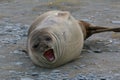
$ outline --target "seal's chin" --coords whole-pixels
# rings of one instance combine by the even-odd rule
[[[43,55],[47,60],[51,62],[55,60],[55,57],[53,49],[48,49],[50,50],[45,51]]]

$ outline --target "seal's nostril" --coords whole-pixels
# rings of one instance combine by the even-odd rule
[[[45,44],[44,48],[49,48],[49,46]]]
[[[35,44],[31,47],[35,49],[38,48],[39,44],[39,43]]]

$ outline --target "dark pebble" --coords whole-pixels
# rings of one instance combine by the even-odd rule
[[[32,76],[39,76],[39,73],[35,72],[30,75]]]
[[[99,79],[102,80],[107,80],[103,78],[104,79]]]
[[[100,50],[96,50],[92,52],[98,53],[102,53],[102,51]]]

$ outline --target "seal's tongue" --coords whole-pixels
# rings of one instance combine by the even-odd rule
[[[50,50],[45,51],[43,55],[44,55],[44,56],[48,61],[52,61],[56,59],[55,58],[54,54],[53,49],[48,49]]]

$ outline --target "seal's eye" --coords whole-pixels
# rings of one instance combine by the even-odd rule
[[[51,37],[47,36],[45,36],[45,40],[48,41],[52,41]]]

